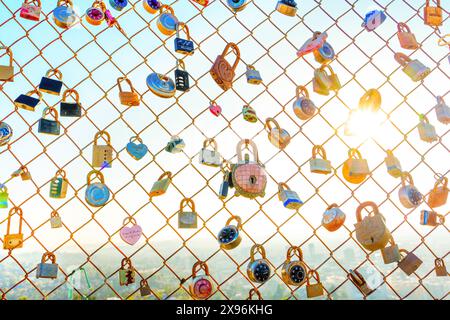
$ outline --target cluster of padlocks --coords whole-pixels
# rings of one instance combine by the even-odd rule
[[[236,148],[237,163],[230,163],[220,154],[215,139],[205,139],[199,154],[199,163],[220,169],[224,176],[217,194],[220,199],[226,199],[231,188],[235,190],[234,195],[249,198],[264,197],[268,179],[263,164],[259,161],[257,145],[249,139],[239,141]],[[385,219],[374,202],[361,203],[356,212],[355,236],[360,245],[370,252],[380,250],[385,264],[395,263],[408,275],[413,274],[423,262],[415,254],[399,247],[386,226]],[[432,210],[422,210],[419,224],[433,227],[444,223],[445,217],[433,210],[446,204],[449,190],[447,177],[439,175],[427,198],[417,189],[410,174],[402,170],[399,159],[388,149],[385,161],[387,171],[392,177],[402,179],[398,195],[401,204],[408,209],[415,208],[425,201]],[[110,134],[102,129],[93,138],[92,171],[88,172],[85,200],[90,206],[101,207],[108,203],[111,194],[104,177],[104,170],[112,167],[115,152]],[[312,83],[314,93],[327,95],[342,88],[339,78],[330,65],[336,56],[325,32],[315,32],[297,52],[299,58],[311,53],[320,65],[314,72]],[[159,14],[157,25],[160,32],[167,36],[175,35],[174,50],[181,55],[194,55],[195,48],[186,23],[178,21],[173,8],[156,0],[142,0],[143,8],[152,14]],[[293,246],[288,249],[281,271],[283,281],[290,286],[305,286],[308,298],[325,295],[318,272],[306,266],[301,247]],[[63,90],[59,111],[52,107],[44,109],[38,125],[38,133],[60,135],[60,117],[82,117],[84,113],[78,92],[74,89]],[[47,72],[36,89],[20,95],[13,101],[16,108],[34,112],[45,94],[60,95],[63,87],[63,75],[58,69],[52,69]],[[147,78],[147,85],[150,91],[159,97],[170,98],[178,91],[189,91],[189,76],[182,59],[178,59],[174,79],[167,75],[152,72]],[[211,78],[225,91],[232,87],[240,57],[239,47],[233,43],[228,43],[222,53],[218,55],[210,71]],[[208,299],[215,290],[207,263],[200,261],[193,265],[189,291],[193,299]],[[270,278],[273,271],[262,245],[256,244],[250,249],[250,261],[247,268],[248,280],[261,285]],[[348,151],[348,159],[342,164],[342,176],[348,183],[361,184],[371,173],[368,163],[358,149],[353,148]],[[6,235],[3,240],[3,249],[10,250],[21,248],[24,242],[22,230],[22,208],[14,207],[9,210]],[[240,245],[242,222],[238,215],[230,217],[218,234],[217,240],[222,250],[231,250]],[[320,112],[312,100],[306,87],[299,85],[296,90],[296,98],[293,104],[293,112],[300,120],[308,120]],[[85,19],[89,24],[99,25],[105,20],[109,27],[116,26],[121,32],[125,33],[103,1],[97,0],[86,10]],[[59,0],[53,14],[54,23],[61,28],[66,29],[81,21],[70,0]],[[393,57],[403,68],[404,73],[414,81],[421,81],[432,71],[424,65],[400,52]],[[291,135],[273,118],[266,118],[265,123],[269,142],[277,148],[283,149],[291,142]],[[335,171],[322,145],[314,145],[309,163],[311,173],[327,175]],[[139,106],[141,98],[129,78],[121,77],[117,79],[120,104],[129,107]],[[183,198],[178,215],[178,229],[198,228],[195,204],[191,198]],[[322,226],[331,233],[337,230],[345,223],[346,214],[334,203],[324,209]],[[49,183],[49,198],[65,199],[69,183],[65,170],[59,169]],[[297,210],[304,204],[296,191],[290,189],[287,183],[278,183],[278,197],[284,208]],[[46,251],[36,269],[36,277],[56,279],[58,271],[55,254]],[[127,245],[136,245],[142,234],[142,229],[133,217],[124,219],[120,236]],[[397,36],[402,49],[415,50],[420,46],[407,24],[399,22]],[[382,106],[381,94],[375,89],[369,89],[360,100],[359,109],[377,112]],[[150,198],[164,195],[172,183],[172,172],[162,172],[148,193]],[[136,273],[130,258],[124,258],[119,269],[119,282],[122,287],[136,282]],[[434,142],[440,138],[426,116],[421,115],[417,128],[420,138],[426,142]],[[20,10],[20,17],[35,21],[41,18],[40,0],[25,0]],[[138,161],[146,156],[148,149],[140,137],[136,136],[131,138],[125,149],[131,157]],[[426,24],[435,27],[442,25],[442,10],[439,3],[434,7],[427,1],[424,14]],[[373,31],[387,18],[383,11],[375,10],[367,14],[362,25],[368,31]],[[359,271],[349,269],[348,277],[365,296],[373,292]],[[450,109],[440,96],[435,107],[437,120],[445,124],[450,123]],[[4,48],[11,59],[9,66],[0,65],[0,81],[14,81],[13,52],[8,48]],[[296,16],[297,6],[293,0],[279,0],[276,6],[277,11],[287,16]],[[8,146],[12,137],[12,127],[0,121],[0,146]],[[186,142],[178,136],[173,136],[164,150],[173,153],[182,152]],[[249,64],[245,70],[248,84],[258,85],[263,81],[259,71]],[[243,106],[242,117],[249,122],[258,122],[255,110],[249,106]],[[229,7],[236,12],[243,10],[248,0],[226,0]],[[5,184],[0,190],[0,208],[8,208],[8,191]],[[120,11],[129,5],[127,0],[108,0],[113,9]],[[438,258],[435,262],[437,276],[448,276],[443,260]],[[55,210],[49,219],[52,228],[62,228],[61,218]],[[22,167],[12,175],[28,181],[32,177],[26,167]],[[213,116],[220,116],[222,109],[213,99],[208,107]],[[150,295],[151,291],[146,280],[141,279],[140,290],[142,296]],[[19,215],[18,232],[11,232],[11,216]],[[232,64],[227,61],[226,55],[232,51],[237,56]],[[208,6],[208,0],[191,0],[202,6]],[[261,299],[261,295],[255,287],[250,293],[250,299],[254,293]],[[371,209],[371,213],[363,218],[363,209]],[[449,44],[444,38],[438,44]],[[123,89],[122,83],[127,83],[129,89]]]

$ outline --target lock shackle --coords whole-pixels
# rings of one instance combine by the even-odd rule
[[[249,291],[249,295],[247,300],[253,300],[253,295],[256,295],[257,296],[258,300],[263,300],[262,296],[259,290],[255,288],[253,288]]]
[[[288,250],[286,256],[286,263],[289,263],[294,255],[298,257],[299,259],[299,261],[303,261],[303,254],[302,249],[298,246],[291,246]]]
[[[380,107],[382,102],[382,98],[380,92],[376,89],[370,89],[360,98],[359,103],[359,109],[363,110],[367,110],[368,109],[372,111],[378,111]]]
[[[450,34],[447,34],[438,39],[438,45],[441,46],[450,46]]]
[[[101,0],[94,0],[93,5],[92,3],[91,7],[98,8],[99,8],[104,12],[106,11],[106,7],[105,3]]]
[[[137,225],[137,223],[135,219],[133,218],[135,217],[129,217],[131,216],[127,217],[123,220],[123,226],[128,225],[126,224],[130,223],[134,225]]]
[[[327,160],[327,157],[325,149],[320,145],[314,145],[312,151],[312,159],[316,159],[316,156],[319,155],[323,158],[321,159]]]
[[[52,107],[48,107],[43,110],[42,117],[44,120],[47,115],[51,115],[57,123],[58,121],[58,111],[54,108]]]
[[[283,182],[279,182],[278,185],[278,193],[280,193],[285,190],[289,191],[291,190],[287,184],[288,183]]]
[[[143,279],[140,281],[140,285],[141,289],[143,287],[149,286],[147,279]]]
[[[350,269],[348,275],[347,273],[347,278],[353,282],[353,283],[359,287],[360,287],[366,283],[366,282],[363,276],[356,270],[354,270]]]
[[[11,47],[2,46],[1,45],[0,50],[4,49],[5,51],[5,55],[6,53],[9,57],[9,66],[13,66],[13,53],[11,49],[9,48]]]
[[[73,89],[68,89],[63,92],[62,98],[62,102],[65,102],[68,97],[70,96],[74,99],[77,104],[79,103],[79,94],[76,90],[72,88]],[[42,96],[42,93],[41,94]]]
[[[161,180],[165,178],[163,177],[167,177],[170,180],[172,180],[172,173],[169,171],[165,171],[158,179],[159,182]]]
[[[265,120],[265,126],[268,128],[269,132],[272,131],[272,127],[270,123],[273,123],[275,127],[278,131],[281,131],[281,128],[277,121],[273,118],[270,117]]]
[[[206,147],[211,145],[216,152],[218,148],[218,147],[217,143],[214,138],[208,138],[204,140],[203,144],[203,148],[207,148]]]
[[[129,141],[130,142],[139,141],[137,142],[141,143],[144,141],[138,136],[132,136]]]
[[[226,226],[230,225],[233,220],[235,220],[237,223],[236,227],[239,231],[241,228],[242,219],[238,216],[231,216],[226,222]]]
[[[433,191],[437,191],[438,187],[442,184],[444,188],[447,188],[448,184],[448,178],[444,176],[443,176],[438,179],[437,180],[434,185]]]
[[[404,67],[409,63],[412,61],[408,56],[402,53],[395,53],[394,58],[400,65]]]
[[[251,146],[253,155],[255,162],[259,162],[258,152],[256,144],[250,139],[243,139],[239,142],[238,143],[236,149],[238,160],[238,162],[242,162],[243,158],[242,157],[242,147],[244,144],[244,147],[248,149],[248,146]]]
[[[177,59],[176,64],[177,69],[181,68],[184,72],[186,69],[185,64],[183,60],[184,59]]]
[[[73,4],[71,0],[58,0],[57,5],[57,6],[61,6],[66,5],[68,7],[73,7]]]
[[[320,283],[320,277],[318,272],[314,269],[310,269],[307,274],[306,281],[306,282],[309,287],[310,283],[310,279],[313,278],[318,282],[316,283]]]
[[[27,92],[25,95],[30,96],[34,95],[32,94],[37,94],[39,98],[39,100],[41,100],[43,96],[41,92],[39,90],[35,89],[32,90]]]
[[[395,157],[392,150],[391,149],[387,149],[386,152],[387,156],[390,157]]]
[[[411,253],[407,250],[405,249],[399,249],[400,256],[402,257],[402,260],[409,254]],[[405,256],[401,254],[404,253],[405,255]]]
[[[333,203],[329,205],[326,209],[326,211],[331,210],[333,208],[339,208],[339,206],[335,203]]]
[[[445,104],[445,102],[442,96],[437,96],[436,99],[438,104]]]
[[[101,171],[97,170],[93,170],[89,172],[87,176],[87,185],[91,185],[92,180],[93,180],[92,176],[95,175],[94,179],[97,178],[99,179],[101,184],[104,184],[104,177]]]
[[[436,258],[435,261],[435,267],[445,267],[445,263],[443,259],[441,258]]]
[[[403,22],[399,22],[397,25],[398,33],[411,33],[411,30],[407,24]]]
[[[51,217],[59,217],[60,216],[58,212],[54,210],[51,212]]]
[[[420,121],[421,122],[423,122],[429,124],[429,120],[426,115],[422,114],[419,115]]]
[[[187,40],[191,40],[189,29],[186,23],[182,22],[178,22],[176,25],[176,37],[179,38],[180,31],[183,30],[184,30],[185,33],[187,37],[186,41]]]
[[[239,62],[240,58],[240,51],[238,47],[235,43],[230,42],[230,43],[227,44],[222,53],[222,57],[225,58],[225,57],[228,53],[230,49],[235,53],[236,57],[236,59],[232,66],[233,73],[235,71]]]
[[[253,262],[255,261],[255,255],[258,251],[261,255],[262,259],[266,259],[266,253],[264,247],[260,244],[256,244],[252,246],[250,250],[250,261]]]
[[[247,65],[246,68],[247,71],[252,70],[256,70],[254,66],[252,65]]]
[[[47,252],[43,254],[41,259],[41,263],[44,263],[49,260],[54,264],[56,263],[56,257],[54,253],[50,252]]]
[[[162,4],[159,9],[161,15],[162,14],[166,12],[168,12],[173,15],[174,15],[174,10],[170,5]]]
[[[19,207],[14,207],[12,208],[11,208],[8,214],[7,220],[7,224],[6,235],[9,235],[10,233],[10,229],[11,219],[14,214],[18,214],[19,216],[19,228],[18,233],[21,234],[22,232],[23,214],[23,212],[21,208]]]
[[[111,144],[111,137],[109,133],[106,131],[102,130],[98,132],[97,132],[94,137],[94,145],[95,147],[98,143],[98,139],[101,137],[103,137],[107,144],[108,145],[110,146]],[[104,138],[105,136],[106,138],[106,139]]]
[[[409,185],[414,186],[413,178],[409,172],[402,172],[401,177],[402,188],[403,186],[404,188],[407,182],[408,182]]]
[[[38,6],[39,7],[41,7],[41,0],[24,0],[24,1],[23,5],[24,4],[32,3]]]
[[[350,148],[352,149],[349,149],[348,154],[349,159],[353,159],[351,158],[358,159],[363,159],[361,154],[358,149],[354,148]]]
[[[123,258],[121,262],[121,269],[125,269],[125,267],[127,264],[129,269],[133,269],[132,263],[130,259],[126,257],[127,258]]]
[[[327,68],[329,70],[330,74],[331,75],[335,75],[335,73],[331,66],[328,64],[324,64],[326,65],[322,65],[320,69],[320,71],[325,72],[325,68]]]
[[[0,192],[2,192],[6,193],[8,189],[7,188],[5,184],[0,184]]]
[[[60,71],[57,69],[50,69],[46,72],[45,77],[49,78],[53,76],[56,76],[57,79],[61,80],[63,79],[63,75],[62,75],[61,71]]]
[[[392,235],[390,235],[390,237],[388,241],[391,245],[391,246],[395,246],[396,244],[394,239]]]
[[[180,203],[180,212],[184,212],[183,209],[187,206],[188,206],[193,210],[191,211],[195,212],[195,205],[194,201],[190,198],[184,197]]]
[[[122,81],[125,81],[129,86],[131,90],[131,92],[135,92],[135,90],[132,84],[131,80],[129,80],[125,75],[124,77],[120,77],[117,79],[117,83],[119,90],[119,92],[123,92],[121,84]]]
[[[426,0],[426,7],[430,7],[430,0]],[[435,0],[437,4],[437,8],[440,8],[440,0]]]
[[[369,213],[369,217],[371,215],[375,215],[380,214],[379,211],[378,207],[375,203],[371,201],[367,201],[360,204],[357,209],[356,214],[357,222],[361,222],[362,220],[362,209],[366,208],[367,207],[372,207],[373,211],[372,213]]]
[[[64,179],[66,178],[66,174],[65,170],[61,169],[59,169],[56,173],[54,177],[54,178],[58,178],[56,177],[60,176]]]
[[[305,97],[309,99],[309,93],[306,87],[300,85],[296,87],[296,95],[297,101],[300,97],[300,93],[301,94]]]
[[[231,171],[231,167],[229,162],[225,159],[223,159],[222,163],[220,165],[220,169],[222,173],[227,174],[225,171],[226,168],[229,172]]]
[[[204,271],[206,276],[209,276],[209,269],[207,263],[202,261],[198,261],[193,265],[192,270],[192,278],[194,278],[197,276],[197,272],[201,270],[202,268]]]

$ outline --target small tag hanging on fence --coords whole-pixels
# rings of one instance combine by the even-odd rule
[[[178,22],[179,22],[177,18],[174,14],[174,11],[172,7],[164,4],[160,6],[159,10],[160,14],[157,20],[157,26],[160,32],[164,34],[165,35],[170,36],[176,33],[177,26]]]
[[[312,269],[308,271],[306,282],[306,289],[307,297],[310,298],[318,297],[324,295],[324,291],[322,283],[320,282],[320,278],[319,273],[315,270]],[[310,279],[313,278],[318,282],[314,284],[311,284]]]
[[[351,281],[364,296],[367,296],[376,290],[370,288],[364,278],[358,271],[350,269],[348,275],[347,273],[347,278]]]
[[[288,185],[284,182],[280,182],[279,184],[278,182],[278,196],[279,200],[283,203],[283,206],[289,209],[298,210],[303,204],[303,203],[296,192],[290,189]]]
[[[131,284],[135,283],[135,277],[136,273],[131,261],[129,258],[123,258],[121,262],[121,267],[119,270],[119,282],[120,286],[127,286]]]
[[[62,100],[60,104],[60,113],[61,117],[81,117],[82,109],[81,103],[79,101],[79,93],[74,89],[68,89],[63,92]],[[66,101],[69,96],[73,97],[74,98],[74,102],[66,102]]]
[[[385,264],[388,264],[400,261],[402,258],[400,254],[399,248],[392,236],[389,241],[390,245],[383,248],[381,250],[382,257]]]
[[[385,219],[383,215],[379,212],[378,206],[373,202],[364,202],[359,205],[356,212],[357,222],[355,225],[355,232],[356,238],[361,245],[366,249],[370,251],[375,251],[384,248],[387,244],[391,238],[391,234],[385,223]],[[373,209],[372,213],[362,219],[362,210],[367,207],[371,207]]]
[[[57,278],[58,270],[59,266],[56,262],[56,258],[54,254],[50,252],[46,252],[42,257],[41,261],[42,262],[37,265],[36,270],[36,278],[55,279]],[[50,263],[46,262],[50,260]]]
[[[23,213],[21,208],[17,207],[12,207],[14,208],[11,208],[8,214],[7,221],[7,226],[6,233],[3,240],[3,248],[6,250],[12,250],[18,248],[22,248],[23,246],[23,235],[22,231],[23,217]],[[14,214],[17,214],[19,217],[19,222],[18,233],[11,234],[10,232],[11,224],[11,220]]]
[[[318,111],[318,110],[313,101],[309,97],[309,93],[305,86],[297,86],[296,91],[296,99],[293,104],[293,110],[295,114],[299,119],[303,120],[307,120],[314,116]]]
[[[204,300],[210,297],[212,293],[214,285],[210,278],[209,269],[206,263],[201,261],[197,261],[193,266],[192,271],[192,278],[189,285],[189,292],[193,299],[198,300]],[[204,270],[204,275],[196,275],[200,270]]]
[[[218,55],[213,65],[210,70],[210,73],[214,81],[225,91],[231,88],[235,74],[236,69],[240,59],[240,53],[239,49],[237,45],[233,43],[228,43],[224,49],[221,55]],[[232,66],[229,63],[225,58],[229,51],[235,52],[236,58]]]
[[[436,258],[435,261],[435,272],[437,277],[444,277],[448,276],[448,273],[443,259],[441,258]]]
[[[404,54],[402,53],[396,53],[394,57],[397,62],[403,67],[402,71],[410,77],[415,82],[423,80],[431,73],[431,69],[422,64],[419,60],[413,60]]]
[[[97,168],[111,168],[113,159],[113,149],[111,145],[111,137],[109,133],[105,131],[100,131],[95,134],[94,138],[93,153],[92,163],[92,167]],[[106,145],[98,145],[98,140],[101,136],[106,140]]]
[[[140,282],[140,289],[139,287],[141,297],[143,297],[151,295],[151,290],[147,281],[148,280],[142,279]]]
[[[322,226],[326,229],[331,232],[333,232],[339,229],[344,223],[346,219],[346,215],[345,214],[339,207],[336,203],[332,203],[334,204],[329,205],[325,211],[323,215],[322,222]]]
[[[295,17],[297,10],[297,3],[293,0],[281,0],[277,2],[276,9],[279,12],[287,16]]]
[[[52,198],[56,198],[61,199],[66,197],[68,185],[68,181],[66,178],[66,172],[62,169],[57,171],[55,175],[52,179],[50,183],[50,189],[49,196]]]
[[[403,253],[407,255],[403,256],[402,254],[402,259],[398,263],[398,267],[408,275],[408,276],[415,272],[420,266],[423,262],[414,254],[404,249],[400,249],[400,253]]]
[[[6,185],[2,184],[4,185],[0,185],[0,208],[4,209],[7,208],[8,208],[8,198],[9,200],[8,190],[6,186]]]
[[[236,248],[241,242],[242,238],[240,234],[241,226],[241,218],[238,216],[231,216],[227,221],[225,226],[220,231],[217,236],[218,241],[222,249],[229,250]],[[237,224],[236,226],[231,224],[232,220],[236,220]]]
[[[35,89],[35,90],[30,91],[25,94],[20,94],[14,101],[14,105],[19,108],[30,111],[35,111],[36,106],[39,104],[42,98],[42,93],[39,91]],[[38,95],[36,96],[38,97],[33,97],[34,94]]]
[[[120,77],[117,79],[117,83],[119,90],[119,95],[120,103],[123,105],[131,107],[132,106],[139,106],[140,104],[140,99],[139,95],[135,89],[134,88],[131,81],[126,77]],[[122,81],[125,81],[128,85],[130,89],[130,91],[123,91],[121,85]]]
[[[42,77],[41,81],[39,85],[39,91],[54,95],[59,95],[61,91],[63,83],[62,80],[62,73],[57,69],[51,69],[47,71],[46,76]],[[56,79],[51,79],[52,75],[56,77]]]
[[[448,185],[448,179],[449,178],[440,176],[437,180],[435,184],[433,189],[430,191],[427,203],[430,207],[431,208],[439,207],[445,205],[447,202],[449,192]]]
[[[450,107],[446,104],[444,100],[441,96],[437,96],[437,104],[435,107],[436,116],[438,120],[439,121],[444,124],[449,124],[450,122]]]
[[[13,57],[13,53],[9,47],[2,46],[1,45],[0,50],[5,50],[6,54],[9,58],[9,65],[0,65],[0,81],[7,81],[12,82],[14,79],[14,74]]]
[[[269,131],[268,136],[269,141],[276,147],[282,150],[283,149],[289,144],[291,140],[291,136],[290,135],[286,130],[281,128],[277,121],[273,118],[267,118],[265,122],[265,126],[268,130]],[[272,128],[271,122],[275,126]]]
[[[176,37],[174,41],[175,52],[187,55],[192,55],[194,52],[194,44],[192,40],[191,39],[189,29],[187,25],[183,22],[179,22],[176,27]],[[180,33],[183,29],[186,35],[186,39],[180,38]]]
[[[197,213],[195,210],[195,205],[194,201],[190,198],[185,198],[181,201],[180,205],[180,209],[178,213],[178,228],[183,229],[193,229],[197,228]],[[191,210],[192,211],[184,211],[184,209],[187,205]]]
[[[79,22],[80,18],[76,12],[73,8],[73,4],[71,0],[58,0],[57,6],[53,11],[53,18],[56,25],[61,28],[67,29]]]
[[[282,278],[285,283],[289,285],[296,286],[301,286],[307,281],[308,269],[306,265],[303,261],[303,253],[300,247],[295,246],[291,246],[288,250],[286,255],[286,259],[282,266],[281,272]],[[298,260],[292,260],[295,254],[298,258]]]
[[[141,159],[146,155],[148,151],[148,147],[144,144],[141,138],[137,136],[131,137],[126,146],[126,149],[129,155],[136,160],[140,160]],[[139,142],[140,143],[136,143],[135,141]]]
[[[310,166],[310,171],[314,173],[323,174],[330,174],[332,171],[331,163],[327,158],[326,152],[324,148],[320,145],[315,145],[312,150],[312,157],[309,162]],[[321,155],[321,158],[318,158],[317,155]]]
[[[96,207],[100,207],[104,205],[108,202],[110,195],[110,191],[104,182],[104,176],[99,170],[93,170],[87,174],[87,187],[85,193],[85,198],[86,202],[92,206]],[[98,178],[100,182],[98,183],[91,183],[93,178]]]
[[[167,190],[172,180],[172,173],[169,171],[167,171],[163,173],[153,185],[149,194],[150,197],[159,196],[165,193]]]
[[[424,210],[422,210],[421,213],[420,219],[420,223],[421,225],[425,225],[435,227],[439,225],[443,225],[445,222],[445,216],[439,214],[434,211]]]
[[[149,14],[154,14],[158,12],[161,6],[162,5],[160,1],[156,0],[143,0],[143,6],[147,12],[151,13]]]
[[[189,74],[185,69],[185,65],[183,60],[179,59],[178,61],[177,59],[177,66],[174,74],[176,90],[186,92],[187,90],[188,92],[190,87],[189,82]]]
[[[400,44],[401,47],[405,49],[412,50],[418,49],[420,46],[416,39],[415,35],[413,34],[407,24],[401,22],[397,24],[398,31],[397,34]]]
[[[400,162],[394,155],[392,151],[393,150],[387,150],[386,153],[387,153],[387,157],[385,158],[385,162],[387,169],[388,173],[393,177],[395,178],[399,178],[402,174],[402,170]]]
[[[51,228],[61,228],[62,226],[62,220],[60,216],[57,211],[52,211],[50,219],[50,222]]]
[[[212,138],[208,139],[206,139],[203,144],[203,148],[201,150],[199,154],[199,160],[200,164],[204,164],[205,165],[215,167],[219,167],[221,164],[221,156],[217,149],[218,149],[217,144],[217,142]],[[208,146],[212,146],[213,150],[209,149],[208,150]]]
[[[48,107],[42,112],[42,117],[39,121],[38,128],[38,132],[41,133],[52,135],[59,135],[60,133],[60,124],[58,120],[58,114],[57,110],[52,107]],[[54,120],[46,119],[47,114],[53,116]]]
[[[361,153],[356,149],[350,149],[348,153],[349,158],[345,161],[342,168],[342,172],[343,176],[348,182],[356,184],[363,182],[370,173],[367,160],[362,158]]]
[[[385,21],[387,17],[385,13],[383,11],[379,10],[375,10],[368,12],[365,16],[364,21],[361,26],[365,28],[368,32],[373,31],[378,27]]]
[[[247,82],[250,84],[258,85],[259,84],[262,82],[262,79],[259,71],[255,69],[256,68],[252,65],[248,65],[247,67],[246,74]]]
[[[259,244],[252,245],[250,252],[250,261],[247,267],[247,274],[250,280],[251,281],[257,283],[263,283],[267,281],[270,277],[271,273],[271,268],[269,263],[266,259],[266,254],[265,250],[263,246]],[[255,259],[255,255],[258,251],[261,255],[261,259]]]
[[[406,208],[410,209],[416,207],[421,204],[423,200],[423,196],[420,192],[415,186],[411,175],[407,172],[403,172],[401,176],[401,180],[402,186],[399,190],[399,199],[402,205]]]
[[[417,127],[419,132],[420,139],[426,142],[431,143],[435,141],[439,140],[439,138],[436,132],[435,127],[431,124],[430,124],[428,119],[425,115],[421,114],[420,117],[420,122]]]
[[[430,4],[430,0],[427,0],[424,9],[424,23],[430,26],[437,27],[442,25],[443,19],[442,12],[442,8],[440,4],[440,0],[435,0],[437,1],[436,6],[431,6]]]
[[[34,21],[38,21],[40,20],[41,8],[41,1],[39,0],[24,0],[20,10],[20,17],[29,20]]]
[[[137,223],[135,219],[131,217],[129,217],[124,219],[122,228],[121,229],[119,233],[122,240],[127,243],[127,244],[132,245],[136,244],[139,240],[142,234],[142,229]],[[132,224],[131,228],[127,226],[128,222]]]

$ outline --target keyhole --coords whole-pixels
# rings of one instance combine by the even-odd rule
[[[257,181],[256,176],[252,175],[249,177],[249,179],[250,183],[254,185],[255,183],[256,185],[256,179]]]

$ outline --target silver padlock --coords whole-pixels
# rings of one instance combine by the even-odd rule
[[[417,82],[422,80],[431,73],[431,70],[420,62],[421,61],[409,59],[409,57],[402,53],[396,53],[395,55],[395,59],[403,68],[403,72],[409,76],[413,81]]]
[[[199,154],[199,160],[200,164],[203,164],[209,166],[215,167],[219,167],[221,164],[221,156],[219,152],[217,151],[218,147],[216,141],[212,138],[208,139],[206,139],[203,144],[203,148],[201,150]],[[213,150],[209,149],[208,150],[208,146],[212,146]]]
[[[419,132],[420,139],[426,142],[430,143],[438,140],[439,138],[436,132],[435,127],[431,124],[430,124],[428,119],[424,114],[420,115],[420,122],[417,127]]]
[[[401,203],[404,207],[409,209],[414,208],[420,205],[423,200],[423,196],[420,192],[415,186],[411,175],[407,172],[403,172],[401,176],[402,186],[399,190],[399,199]]]
[[[255,84],[257,85],[261,83],[262,81],[261,75],[260,75],[259,71],[256,70],[254,66],[250,65],[247,66],[246,74],[247,82],[251,84]]]
[[[58,228],[62,227],[62,221],[60,216],[59,215],[57,211],[53,211],[51,214],[50,220],[51,228]]]
[[[57,279],[58,269],[58,264],[56,264],[56,258],[54,254],[50,252],[46,252],[42,257],[41,261],[42,262],[37,265],[36,272],[36,277],[39,278]],[[51,263],[47,263],[48,259]]]
[[[414,254],[404,249],[401,249],[400,252],[406,254],[405,256],[402,256],[402,260],[398,262],[398,267],[408,275],[408,276],[415,272],[420,266],[423,262]]]
[[[441,96],[438,96],[437,99],[437,105],[435,106],[435,110],[438,121],[439,121],[444,124],[449,124],[450,122],[450,107],[447,105],[446,104],[444,100]]]

